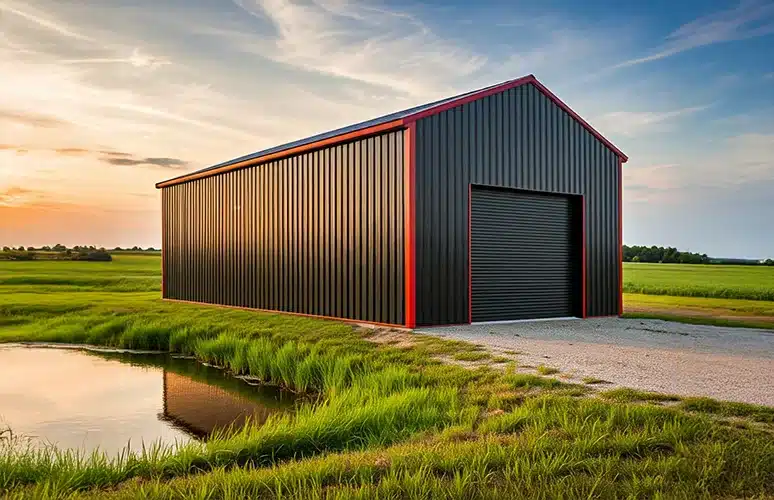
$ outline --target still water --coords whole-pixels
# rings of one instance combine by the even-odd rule
[[[292,395],[271,387],[251,385],[220,370],[191,360],[159,355],[0,345],[0,430],[8,428],[34,446],[50,443],[61,449],[77,449],[89,452],[96,449],[115,455],[125,448],[137,450],[154,442],[173,444],[206,439],[213,431],[243,424],[247,418],[262,424],[272,413],[292,410],[294,403]]]

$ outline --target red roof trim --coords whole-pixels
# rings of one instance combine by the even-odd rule
[[[219,168],[195,172],[160,182],[154,186],[158,189],[163,188],[193,180],[264,163],[288,157],[297,154],[319,149],[325,147],[339,144],[372,135],[394,130],[403,127],[404,121],[399,119],[349,132],[291,148],[233,164],[225,165]]]
[[[618,155],[622,163],[626,163],[629,157],[625,154],[613,144],[581,117],[565,103],[549,90],[533,76],[531,83],[537,87],[540,91],[577,121],[593,135],[615,153]]]
[[[628,157],[542,84],[532,74],[524,77],[470,93],[456,99],[450,100],[436,106],[393,121],[367,127],[292,148],[215,169],[200,171],[163,181],[156,184],[156,188],[163,188],[237,169],[255,165],[301,153],[345,142],[369,135],[376,134],[404,127],[420,119],[440,113],[449,109],[511,89],[526,84],[532,84],[549,99],[566,112],[619,157],[624,164]]]
[[[480,90],[480,91],[467,94],[459,98],[444,102],[435,106],[407,116],[403,119],[409,122],[416,121],[471,102],[529,83],[535,80],[534,75],[529,75],[524,77]]]
[[[565,103],[538,81],[534,75],[529,75],[518,79],[509,81],[499,85],[466,95],[457,99],[445,102],[436,106],[405,117],[404,120],[407,123],[413,122],[471,102],[527,84],[532,84],[542,93],[584,127],[596,138],[616,154],[624,164],[629,158],[620,150],[582,118]]]

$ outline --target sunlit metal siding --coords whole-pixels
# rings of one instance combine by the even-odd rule
[[[469,183],[560,193],[585,195],[586,268],[586,303],[588,316],[618,315],[619,274],[618,195],[619,172],[617,155],[530,83],[418,120],[416,128],[416,214],[417,323],[421,325],[468,323],[468,187]]]
[[[404,320],[403,168],[404,152],[402,131],[397,131],[168,187],[162,189],[165,297],[175,299],[394,324],[402,324]]]

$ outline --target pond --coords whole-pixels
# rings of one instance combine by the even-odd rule
[[[0,432],[7,428],[33,446],[52,444],[61,449],[75,449],[90,452],[96,449],[114,455],[127,448],[137,451],[155,442],[174,445],[194,440],[206,440],[213,432],[243,425],[247,418],[260,425],[273,413],[291,411],[295,402],[294,395],[269,386],[252,385],[221,370],[192,360],[168,355],[9,345],[0,345]]]

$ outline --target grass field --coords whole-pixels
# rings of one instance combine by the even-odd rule
[[[774,266],[696,265],[629,263],[624,263],[624,292],[640,294],[697,297],[741,299],[774,301]]]
[[[760,266],[696,265],[624,263],[624,308],[628,317],[645,317],[713,325],[774,329],[774,267]]]
[[[771,498],[774,494],[774,409],[644,394],[633,391],[593,392],[592,385],[515,372],[515,363],[501,363],[471,344],[412,334],[409,344],[374,343],[368,339],[377,333],[330,321],[159,301],[159,257],[118,255],[113,262],[0,262],[0,341],[35,340],[175,351],[315,397],[293,415],[277,415],[260,427],[246,427],[241,433],[190,444],[178,450],[151,446],[145,453],[112,458],[96,455],[83,457],[55,450],[36,451],[2,448],[11,435],[0,432],[0,496],[39,498],[421,498]],[[475,369],[444,363],[441,358],[475,360]]]
[[[730,326],[754,328],[774,329],[774,302],[736,299],[726,299],[695,297],[681,297],[657,295],[631,294],[624,294],[624,308],[628,317],[644,317],[720,326]]]

